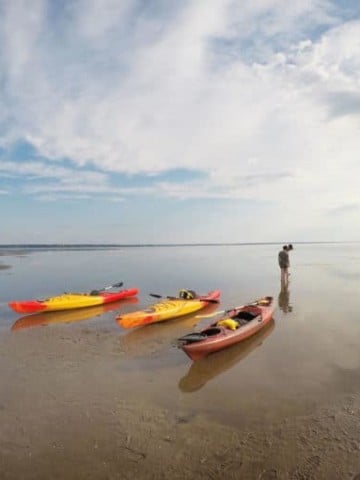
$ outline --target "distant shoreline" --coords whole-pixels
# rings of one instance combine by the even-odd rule
[[[62,252],[66,251],[70,252],[83,251],[96,251],[116,249],[157,248],[175,248],[218,247],[274,246],[279,247],[290,242],[286,241],[281,241],[277,242],[245,242],[223,243],[189,243],[167,244],[78,244],[4,244],[0,245],[0,257],[11,256],[26,256],[38,252],[54,251]],[[359,241],[315,241],[307,242],[301,241],[297,242],[293,241],[292,242],[296,249],[296,245],[347,245],[360,243]]]
[[[84,243],[74,244],[58,244],[54,243],[44,244],[0,244],[0,255],[3,254],[3,250],[10,249],[12,250],[17,249],[82,249],[87,248],[91,249],[108,248],[132,248],[155,247],[191,247],[214,246],[240,246],[263,245],[282,245],[288,243],[288,241],[269,242],[243,242],[221,243],[167,243],[159,244],[161,243],[127,244],[115,244],[111,243],[107,244]],[[360,243],[360,240],[342,241],[292,241],[293,244],[298,245],[332,244],[353,244]]]

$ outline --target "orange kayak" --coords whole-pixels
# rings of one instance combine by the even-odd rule
[[[213,290],[204,295],[198,295],[194,293],[193,298],[168,297],[162,301],[152,305],[145,309],[120,315],[116,319],[119,325],[125,328],[132,328],[172,319],[193,313],[205,307],[211,303],[219,303],[220,291],[218,290]]]

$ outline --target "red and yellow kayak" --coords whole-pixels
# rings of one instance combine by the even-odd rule
[[[185,298],[171,297],[152,305],[145,309],[120,315],[116,319],[117,323],[124,328],[132,328],[150,324],[167,320],[194,313],[212,303],[217,302],[220,296],[220,290],[213,290],[204,295],[198,295],[194,294],[194,298]]]
[[[135,305],[138,301],[138,297],[129,297],[119,301],[92,307],[68,310],[43,312],[22,316],[12,325],[11,330],[13,331],[35,327],[42,327],[52,325],[73,323],[91,319],[101,316],[105,313],[117,310],[128,305]]]
[[[252,336],[260,330],[270,323],[275,306],[274,305],[273,297],[268,296],[257,300],[249,304],[226,311],[224,315],[216,322],[211,324],[199,332],[194,332],[178,339],[179,347],[193,360],[197,360],[210,354],[240,342]]]
[[[30,300],[9,302],[8,304],[11,309],[18,313],[29,314],[43,312],[66,310],[96,306],[118,301],[135,295],[139,292],[137,288],[131,288],[129,289],[125,289],[114,292],[99,291],[86,293],[65,293],[61,295],[41,300]]]

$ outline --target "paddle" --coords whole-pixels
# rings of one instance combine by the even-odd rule
[[[164,298],[171,299],[175,299],[178,297],[169,296],[165,296],[158,294],[151,293],[148,295],[156,298]]]
[[[95,295],[95,292],[99,292],[107,290],[114,288],[120,288],[123,284],[123,282],[121,282],[108,286],[99,289],[93,290],[92,289],[91,294]]]
[[[230,309],[232,310],[222,310],[214,312],[210,314],[198,315],[195,316],[195,318],[211,318],[218,315],[223,313],[227,313],[234,309]],[[241,308],[239,307],[234,307],[237,308]]]
[[[224,313],[228,313],[234,310],[242,308],[249,305],[254,306],[255,306],[261,303],[261,301],[267,300],[267,298],[266,297],[257,300],[250,303],[235,307],[234,307],[230,309],[217,311],[210,314],[200,315],[196,315],[195,318],[210,318],[218,315]]]
[[[182,300],[181,298],[172,296],[165,296],[158,294],[150,293],[149,295],[156,298],[164,298],[174,300]],[[193,299],[195,300],[199,300],[204,301],[210,303],[219,303],[219,300],[214,299],[198,298]]]

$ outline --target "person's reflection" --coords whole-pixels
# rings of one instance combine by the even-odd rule
[[[282,285],[278,298],[278,305],[281,310],[286,314],[292,312],[292,307],[289,303],[290,299],[290,292],[287,286],[286,285]]]

